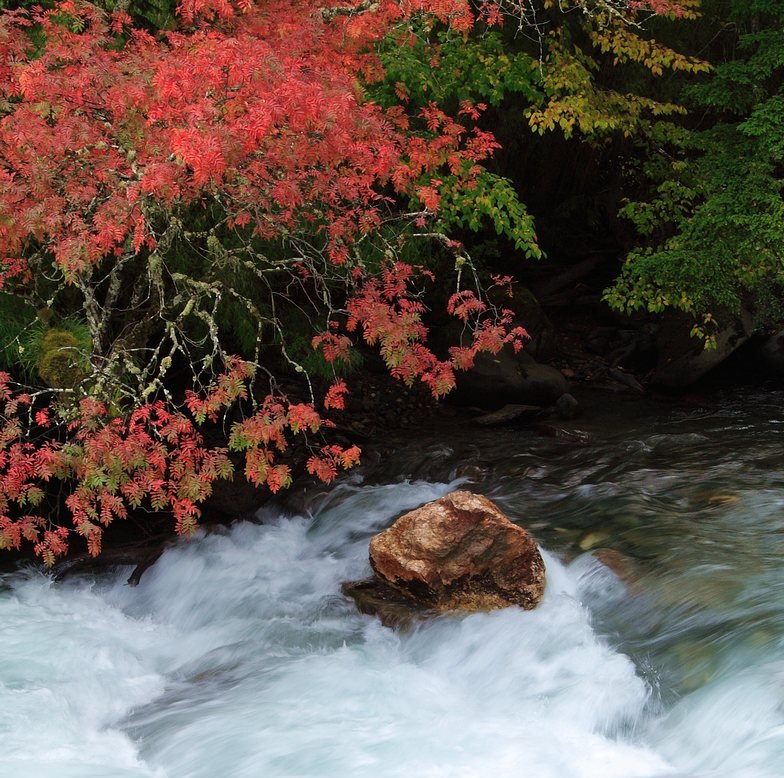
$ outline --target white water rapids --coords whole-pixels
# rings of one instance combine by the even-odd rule
[[[138,588],[124,584],[129,571],[56,583],[35,571],[8,574],[0,580],[0,774],[4,778],[419,778],[780,778],[784,773],[784,661],[779,604],[740,603],[760,616],[754,629],[716,627],[692,601],[658,585],[655,571],[630,587],[589,554],[566,564],[547,552],[547,596],[537,610],[438,617],[404,633],[384,628],[372,617],[360,615],[340,591],[340,582],[368,575],[367,539],[401,512],[447,493],[458,484],[410,482],[379,486],[345,485],[336,488],[314,516],[264,519],[180,544],[145,573]],[[721,565],[705,562],[687,581],[720,579]],[[709,633],[717,652],[704,656],[698,638],[684,644],[682,636]],[[779,516],[784,495],[777,492],[767,503],[771,516]],[[680,681],[671,683],[666,676],[677,664]],[[661,576],[675,590],[680,578]]]

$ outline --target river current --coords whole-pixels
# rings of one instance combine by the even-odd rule
[[[689,408],[602,401],[575,425],[591,436],[586,444],[512,428],[459,430],[402,441],[371,474],[304,497],[298,510],[267,507],[258,518],[178,544],[145,573],[138,587],[125,585],[130,569],[54,582],[37,570],[23,569],[0,577],[0,775],[4,778],[708,778],[782,778],[784,761],[784,394],[758,393]],[[340,591],[340,582],[368,575],[367,540],[401,513],[459,487],[482,491],[536,536],[548,567],[545,599],[536,610],[441,616],[401,633],[357,612]]]

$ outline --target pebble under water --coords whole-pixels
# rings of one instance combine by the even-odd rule
[[[780,778],[784,773],[784,449],[780,441],[784,412],[781,393],[729,398],[717,409],[602,407],[577,425],[593,435],[587,446],[509,428],[454,433],[401,445],[371,482],[356,477],[306,502],[298,517],[268,507],[257,523],[245,522],[177,545],[145,573],[138,588],[125,585],[129,569],[54,583],[39,571],[22,570],[0,577],[0,775],[4,778],[581,778]],[[533,612],[511,608],[486,614],[445,615],[399,633],[358,612],[340,592],[340,583],[368,575],[367,540],[401,513],[459,487],[483,492],[533,533],[544,549],[548,577],[544,602]]]

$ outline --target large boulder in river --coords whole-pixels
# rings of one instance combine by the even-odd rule
[[[652,379],[655,385],[675,389],[689,386],[699,380],[724,360],[751,337],[754,324],[752,314],[746,309],[737,317],[731,318],[722,325],[715,334],[715,348],[705,349],[703,341],[690,335],[691,327],[691,318],[682,312],[672,312],[665,316],[657,336],[657,346],[661,356]]]
[[[370,541],[370,562],[377,576],[412,601],[433,609],[485,610],[515,605],[528,609],[535,607],[543,595],[545,579],[545,566],[535,542],[525,530],[514,524],[488,498],[466,491],[457,491],[401,516],[391,527],[377,535]]]
[[[525,352],[516,353],[508,346],[496,354],[481,353],[476,356],[472,369],[457,374],[455,391],[449,396],[449,401],[462,405],[471,405],[490,410],[496,410],[508,404],[523,404],[547,406],[556,402],[558,398],[569,391],[569,383],[560,371],[550,366],[538,363]]]
[[[784,376],[784,328],[780,328],[769,332],[765,335],[761,336],[758,342],[754,344],[754,355],[758,366],[763,368],[766,373],[778,377]]]

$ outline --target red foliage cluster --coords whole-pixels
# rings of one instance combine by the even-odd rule
[[[507,343],[519,351],[528,336],[523,327],[511,327],[514,316],[511,310],[493,310],[471,290],[463,290],[452,295],[447,306],[447,312],[461,321],[470,340],[469,344],[451,347],[449,360],[440,360],[425,344],[428,332],[422,320],[425,308],[421,300],[410,292],[410,282],[417,273],[428,273],[397,261],[384,269],[380,276],[367,279],[358,293],[349,300],[347,329],[352,332],[359,330],[368,344],[379,345],[381,354],[392,375],[410,385],[417,379],[421,380],[437,398],[455,388],[455,370],[470,369],[478,352],[498,353]],[[331,333],[319,338],[331,338],[326,342],[332,347],[335,336]],[[326,351],[328,360],[333,352]]]
[[[496,146],[491,137],[476,130],[468,137],[465,126],[431,106],[424,116],[435,137],[426,140],[406,133],[407,121],[401,110],[384,110],[361,99],[356,72],[376,66],[368,48],[403,11],[400,4],[388,2],[377,12],[324,20],[319,2],[271,0],[257,5],[222,2],[185,2],[181,16],[194,26],[156,37],[125,25],[130,21],[121,14],[110,20],[93,5],[67,0],[49,11],[3,13],[0,17],[0,98],[12,105],[0,123],[0,211],[14,217],[0,221],[0,250],[6,275],[24,272],[23,253],[31,237],[50,250],[65,273],[75,275],[121,248],[130,235],[138,248],[155,242],[145,218],[145,205],[195,201],[218,188],[223,201],[232,203],[234,225],[247,226],[263,237],[273,237],[303,219],[327,224],[332,261],[345,261],[347,243],[379,226],[380,187],[391,181],[400,192],[420,192],[427,206],[437,206],[435,191],[421,180],[443,163],[470,179],[475,164]],[[457,0],[413,4],[451,20],[467,18],[466,4]],[[48,41],[43,52],[33,54],[27,32],[34,22]],[[120,49],[116,30],[123,29],[129,38]],[[196,23],[213,15],[221,20],[213,26]],[[322,212],[316,216],[310,204],[318,202]],[[74,22],[62,23],[66,13]]]
[[[126,420],[109,414],[104,404],[88,399],[82,401],[63,431],[54,428],[47,410],[34,413],[37,441],[32,443],[23,419],[32,402],[28,394],[12,395],[8,373],[0,373],[0,401],[4,402],[0,435],[0,547],[18,547],[23,539],[33,542],[37,552],[49,566],[66,551],[72,530],[86,538],[89,552],[97,556],[101,549],[102,530],[116,518],[125,518],[130,507],[172,512],[179,534],[192,534],[200,513],[199,505],[211,494],[214,481],[231,475],[234,469],[225,448],[207,448],[193,421],[183,413],[170,410],[161,400],[140,406]],[[290,467],[275,460],[288,446],[287,433],[314,432],[330,424],[309,404],[288,404],[284,399],[269,396],[254,415],[233,426],[228,448],[245,453],[245,472],[248,479],[275,492],[291,483]],[[206,399],[198,401],[192,395],[188,402],[199,419],[203,413],[213,414],[247,393],[248,365],[238,360],[218,380]],[[335,479],[339,468],[348,469],[358,462],[360,451],[356,446],[324,445],[309,458],[306,469],[326,482]],[[45,507],[54,513],[58,506],[46,504],[45,485],[54,479],[75,486],[65,500],[74,529],[47,520],[38,509]],[[342,381],[331,388],[332,404],[346,390]]]
[[[698,4],[698,0],[628,0],[628,7],[630,11],[637,13],[641,12],[664,16],[672,16],[679,18],[693,15]]]
[[[53,512],[54,506],[46,504],[45,487],[52,479],[75,484],[65,501],[73,519],[73,530],[87,539],[89,552],[100,553],[102,530],[115,518],[125,518],[129,508],[137,508],[146,503],[151,510],[171,510],[179,533],[193,533],[199,513],[198,504],[211,494],[211,484],[218,478],[231,476],[232,466],[224,450],[206,448],[192,421],[181,413],[171,411],[160,401],[138,407],[125,419],[110,416],[104,404],[86,398],[82,401],[65,427],[66,436],[57,436],[48,413],[41,411],[35,414],[37,442],[32,442],[23,423],[25,409],[30,406],[30,396],[11,394],[8,375],[0,372],[0,401],[4,401],[3,424],[0,434],[0,539],[3,547],[18,547],[23,538],[36,544],[35,549],[47,564],[66,551],[70,529],[46,519],[37,509],[43,507]],[[11,519],[12,505],[17,506],[16,517]]]
[[[109,17],[90,3],[65,0],[52,8],[1,12],[0,25],[0,288],[18,288],[32,280],[26,259],[32,250],[52,257],[66,279],[89,284],[94,267],[129,250],[147,256],[157,245],[148,215],[219,198],[236,230],[268,240],[305,226],[326,236],[327,256],[336,266],[349,262],[351,244],[379,227],[391,195],[418,199],[427,211],[439,208],[438,170],[446,170],[470,188],[478,166],[498,145],[490,134],[466,126],[478,118],[482,106],[463,105],[456,119],[431,105],[422,114],[430,136],[412,133],[402,107],[385,109],[364,100],[359,81],[382,75],[372,45],[403,17],[424,12],[465,31],[474,20],[467,0],[421,0],[324,7],[320,0],[183,0],[180,28],[154,36],[133,26],[124,12]],[[56,414],[32,405],[29,395],[13,396],[7,374],[0,375],[0,399],[5,403],[0,440],[0,546],[18,547],[25,538],[49,565],[66,550],[72,532],[84,536],[93,555],[100,551],[102,528],[139,506],[172,511],[179,532],[190,533],[214,481],[232,474],[226,449],[206,447],[196,427],[249,395],[250,365],[230,358],[222,374],[204,394],[188,393],[183,410],[159,400],[117,410],[88,397],[78,406],[61,403]],[[410,289],[420,271],[396,262],[375,278],[357,270],[352,281],[358,291],[347,303],[347,329],[379,347],[393,374],[407,382],[420,378],[438,397],[454,386],[454,369],[469,367],[476,352],[520,344],[524,331],[507,331],[512,314],[492,311],[468,292],[458,292],[449,310],[473,332],[470,344],[454,348],[448,360],[439,360],[424,344],[423,303]],[[291,482],[289,468],[277,460],[293,434],[314,434],[329,424],[314,407],[268,395],[253,415],[233,427],[227,448],[244,453],[246,477],[275,491]],[[327,445],[314,452],[307,471],[327,481],[358,461],[359,449]],[[336,328],[314,339],[329,361],[346,357],[350,340]],[[65,484],[72,526],[57,520],[45,484],[55,479]],[[341,409],[347,386],[337,381],[322,400],[325,410]]]

